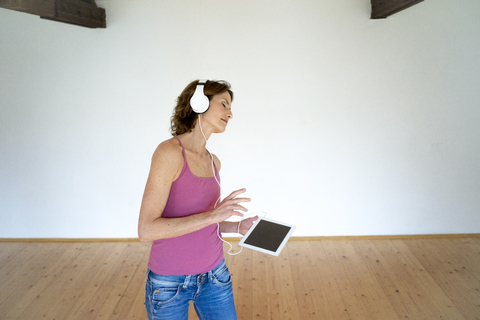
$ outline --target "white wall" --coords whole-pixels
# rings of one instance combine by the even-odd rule
[[[447,0],[426,1],[384,20],[370,20],[370,0],[302,1],[281,0],[247,1],[210,0],[149,1],[107,0],[96,2],[107,11],[107,29],[90,29],[44,20],[34,16],[0,8],[0,237],[136,237],[138,213],[152,153],[159,142],[169,137],[169,118],[176,98],[187,83],[198,78],[230,80],[236,95],[233,120],[225,134],[212,137],[208,147],[222,159],[223,195],[245,186],[253,199],[249,210],[265,210],[270,218],[297,224],[296,236],[461,233],[480,233],[480,62],[480,2],[476,0],[451,1]]]

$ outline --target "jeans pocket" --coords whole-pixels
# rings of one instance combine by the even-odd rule
[[[148,298],[151,304],[155,307],[166,305],[174,301],[179,295],[182,288],[182,284],[175,281],[169,281],[168,276],[162,276],[166,280],[154,279],[147,279],[147,286],[149,287]]]
[[[225,267],[221,269],[216,272],[213,278],[213,283],[219,286],[227,286],[231,284],[232,283],[230,271],[229,271],[228,267],[225,266]]]
[[[154,286],[152,291],[151,298],[152,303],[158,306],[166,305],[174,301],[179,295],[181,290],[181,286],[171,288],[167,287],[162,287]]]

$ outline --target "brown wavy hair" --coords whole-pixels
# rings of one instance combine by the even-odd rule
[[[190,104],[190,100],[195,90],[199,80],[195,80],[188,85],[179,96],[171,118],[171,126],[170,131],[173,136],[177,136],[184,133],[191,132],[195,126],[196,121],[199,115],[193,111]],[[204,87],[204,92],[210,101],[214,96],[228,91],[233,102],[233,93],[231,89],[231,85],[226,81],[221,80],[217,81],[212,81],[208,80]]]

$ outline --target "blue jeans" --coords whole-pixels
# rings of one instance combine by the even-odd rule
[[[188,319],[188,315],[189,301],[193,301],[196,312],[200,320],[237,320],[236,312],[233,298],[231,276],[224,260],[211,271],[202,274],[194,275],[159,275],[149,270],[147,271],[146,294],[146,307],[148,316],[150,320],[157,320],[172,319],[179,320]]]

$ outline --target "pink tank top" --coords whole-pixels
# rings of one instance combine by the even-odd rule
[[[148,266],[149,269],[158,274],[165,275],[191,275],[205,273],[213,269],[223,260],[223,244],[217,235],[217,223],[196,231],[179,237],[156,240],[152,244]],[[211,211],[220,195],[220,187],[214,177],[206,178],[196,176],[190,171],[183,146],[179,139],[177,139],[182,147],[184,160],[183,168],[179,176],[172,184],[166,206],[162,214],[162,218],[176,218]],[[220,182],[219,174],[215,165],[215,175]]]

